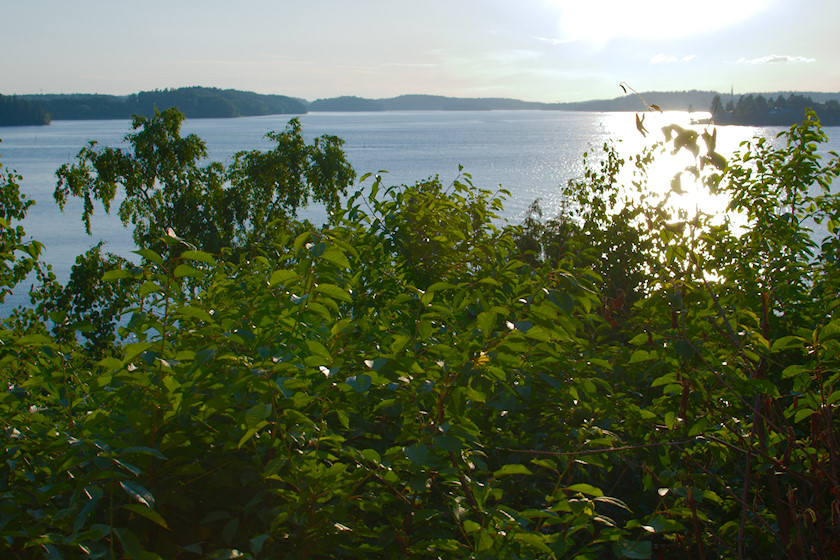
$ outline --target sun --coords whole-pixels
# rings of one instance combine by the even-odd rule
[[[772,0],[704,0],[700,3],[675,0],[647,0],[643,2],[634,2],[630,0],[591,0],[584,2],[577,0],[547,0],[551,8],[558,11],[561,38],[565,41],[581,41],[599,44],[605,43],[615,38],[671,39],[705,33],[737,22],[756,14],[768,6]]]

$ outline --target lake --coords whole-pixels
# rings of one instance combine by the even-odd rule
[[[662,138],[657,129],[672,122],[687,126],[690,119],[687,113],[648,114],[644,126],[653,133],[645,140],[636,129],[634,113],[605,113],[542,111],[492,111],[486,112],[420,111],[416,112],[312,113],[299,116],[305,137],[310,140],[325,133],[345,139],[345,153],[359,175],[387,170],[383,181],[389,185],[410,184],[437,174],[445,184],[457,178],[459,164],[471,175],[475,186],[492,190],[502,187],[511,192],[503,217],[515,222],[522,219],[530,203],[539,198],[547,216],[560,208],[559,186],[583,174],[583,152],[597,152],[608,139],[621,139],[620,151],[625,154],[635,153],[652,138]],[[100,206],[94,214],[92,236],[86,235],[81,219],[81,201],[70,200],[63,214],[54,202],[55,170],[71,160],[88,141],[96,140],[102,145],[121,146],[131,123],[126,120],[105,121],[56,121],[45,127],[0,127],[0,164],[23,175],[22,191],[36,202],[24,223],[27,234],[45,244],[44,260],[52,265],[59,279],[66,279],[76,257],[101,240],[107,241],[106,250],[127,256],[134,248],[130,233],[114,215],[105,215]],[[186,121],[182,133],[195,133],[207,142],[210,160],[228,163],[237,151],[271,147],[263,137],[268,131],[284,129],[291,114],[230,119],[195,119]],[[782,127],[739,127],[718,127],[718,148],[723,155],[732,154],[740,142],[756,135],[773,137]],[[326,217],[321,207],[310,207],[300,215],[320,223]],[[840,151],[840,135],[837,128],[829,128],[829,149]],[[16,294],[4,307],[25,301]],[[671,172],[662,181],[667,186]]]

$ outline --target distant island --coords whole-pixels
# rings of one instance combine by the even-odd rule
[[[267,95],[237,90],[200,87],[146,91],[124,96],[93,94],[52,94],[0,96],[0,126],[41,125],[58,120],[129,119],[135,114],[148,115],[175,106],[188,118],[225,118],[279,114],[302,114],[310,112],[425,111],[551,110],[608,112],[617,111],[644,111],[651,108],[667,111],[709,111],[713,113],[712,120],[718,124],[767,125],[786,125],[801,121],[806,106],[815,109],[825,125],[832,126],[840,125],[840,93],[800,92],[780,92],[744,95],[724,94],[711,91],[645,92],[638,95],[630,94],[610,99],[563,103],[532,102],[506,98],[461,98],[433,95],[404,95],[388,98],[374,99],[346,96],[309,101],[280,95]]]

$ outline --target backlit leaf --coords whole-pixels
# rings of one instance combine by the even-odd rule
[[[136,501],[150,508],[154,509],[155,501],[153,495],[144,487],[136,483],[129,481],[120,481],[120,487]]]

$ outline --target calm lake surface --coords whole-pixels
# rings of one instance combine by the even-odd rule
[[[506,204],[504,217],[514,222],[522,219],[529,204],[539,198],[547,216],[557,212],[561,202],[558,187],[583,174],[583,152],[597,153],[606,140],[620,140],[619,149],[624,155],[635,153],[652,138],[661,139],[659,128],[670,123],[689,125],[688,113],[647,114],[645,126],[652,133],[644,140],[635,128],[635,113],[601,113],[545,111],[421,112],[311,113],[299,116],[305,137],[310,140],[325,133],[345,139],[345,152],[358,175],[385,170],[384,182],[390,185],[410,184],[438,174],[445,184],[457,179],[460,164],[478,187],[494,190],[501,186],[512,193]],[[135,249],[129,229],[124,228],[115,215],[106,215],[100,206],[94,213],[92,236],[87,235],[81,221],[81,202],[70,200],[63,214],[51,198],[56,183],[55,172],[62,164],[72,162],[80,149],[91,139],[108,146],[124,146],[123,137],[129,132],[130,120],[106,121],[56,121],[45,127],[0,127],[0,163],[23,176],[22,191],[36,202],[24,223],[27,234],[45,244],[44,260],[52,265],[60,280],[65,280],[76,257],[103,239],[106,250],[127,256]],[[291,115],[227,119],[187,119],[181,133],[195,133],[207,142],[211,161],[229,162],[235,152],[257,148],[268,149],[272,145],[262,137],[270,130],[283,131]],[[757,135],[771,137],[784,128],[772,127],[718,127],[718,151],[729,156],[741,142]],[[316,206],[304,210],[300,215],[318,223],[325,220],[323,208]],[[837,128],[826,128],[830,139],[827,149],[840,151],[840,135]],[[8,299],[3,309],[26,301],[20,293]],[[118,199],[111,208],[114,214],[119,204]],[[662,179],[667,188],[670,174]]]

